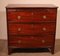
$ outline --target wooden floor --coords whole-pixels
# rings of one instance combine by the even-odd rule
[[[10,56],[60,56],[60,39],[57,39],[55,45],[55,54],[52,55],[50,52],[39,52],[35,53],[37,52],[33,53],[12,53]],[[0,56],[9,56],[7,53],[9,52],[6,50],[8,50],[7,47],[7,40],[0,40]]]

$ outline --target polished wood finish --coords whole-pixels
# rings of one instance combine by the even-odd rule
[[[57,11],[57,6],[56,6],[49,4],[39,4],[41,5],[37,4],[33,4],[35,5],[29,4],[22,4],[24,5],[20,4],[21,5],[15,4],[11,4],[13,5],[9,4],[11,5],[6,6],[7,20],[7,28],[8,42],[8,54],[12,53],[12,48],[27,48],[25,49],[30,48],[45,48],[45,47],[49,49],[50,49],[52,54],[54,53],[55,38],[56,32],[56,25]]]

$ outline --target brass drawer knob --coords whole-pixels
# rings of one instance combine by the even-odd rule
[[[21,28],[18,28],[18,31],[21,31]]]
[[[48,17],[45,15],[44,14],[43,19],[46,19]]]
[[[45,43],[45,40],[42,40],[42,43]]]
[[[18,20],[22,19],[21,18],[21,16],[17,16]]]
[[[18,43],[21,43],[21,40],[18,40]]]
[[[46,30],[45,26],[43,29],[42,27],[43,31],[47,31]]]

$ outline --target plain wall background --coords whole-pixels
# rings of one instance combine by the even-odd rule
[[[5,8],[7,4],[53,4],[59,7],[58,9],[57,18],[57,22],[56,35],[56,39],[60,39],[60,21],[59,23],[60,19],[59,20],[60,16],[60,1],[58,0],[0,0],[0,39],[7,39],[7,35],[6,22],[6,12]]]

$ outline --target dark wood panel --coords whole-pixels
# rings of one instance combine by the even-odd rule
[[[33,34],[34,35],[35,34],[39,34],[43,33],[43,34],[47,33],[51,32],[49,33],[54,33],[55,31],[55,23],[52,23],[48,24],[9,24],[8,28],[9,26],[9,34]]]
[[[18,37],[13,37],[15,36],[11,37],[13,36],[9,37],[9,38],[10,42],[9,40],[10,45],[19,47],[24,48],[28,48],[32,47],[30,48],[35,47],[48,46],[50,46],[54,44],[52,43],[54,38],[54,36],[53,35],[49,35],[44,37],[38,36],[39,37],[35,36],[30,36]]]
[[[38,21],[36,22],[43,21],[55,21],[56,19],[56,9],[39,9],[41,10],[37,9],[32,10],[34,9],[31,10],[31,12],[28,8],[29,11],[27,11],[27,9],[22,11],[18,11],[18,12],[13,9],[14,10],[8,10],[8,19],[9,21],[22,22],[31,22]],[[50,10],[51,10],[51,11],[50,12]]]
[[[20,4],[15,5],[17,4],[11,4],[13,5],[9,5],[6,7],[7,19],[7,26],[8,40],[8,54],[9,54],[12,52],[12,48],[13,47],[14,49],[14,47],[21,48],[26,48],[24,49],[29,48],[37,48],[46,47],[51,49],[51,53],[53,54],[54,52],[55,38],[56,31],[56,27],[57,13],[57,6],[56,6],[49,4],[39,4],[41,5],[37,4],[33,4],[35,5],[29,4],[30,5],[26,4],[21,5],[23,4],[18,5]],[[12,46],[11,48],[10,46],[11,46]]]

